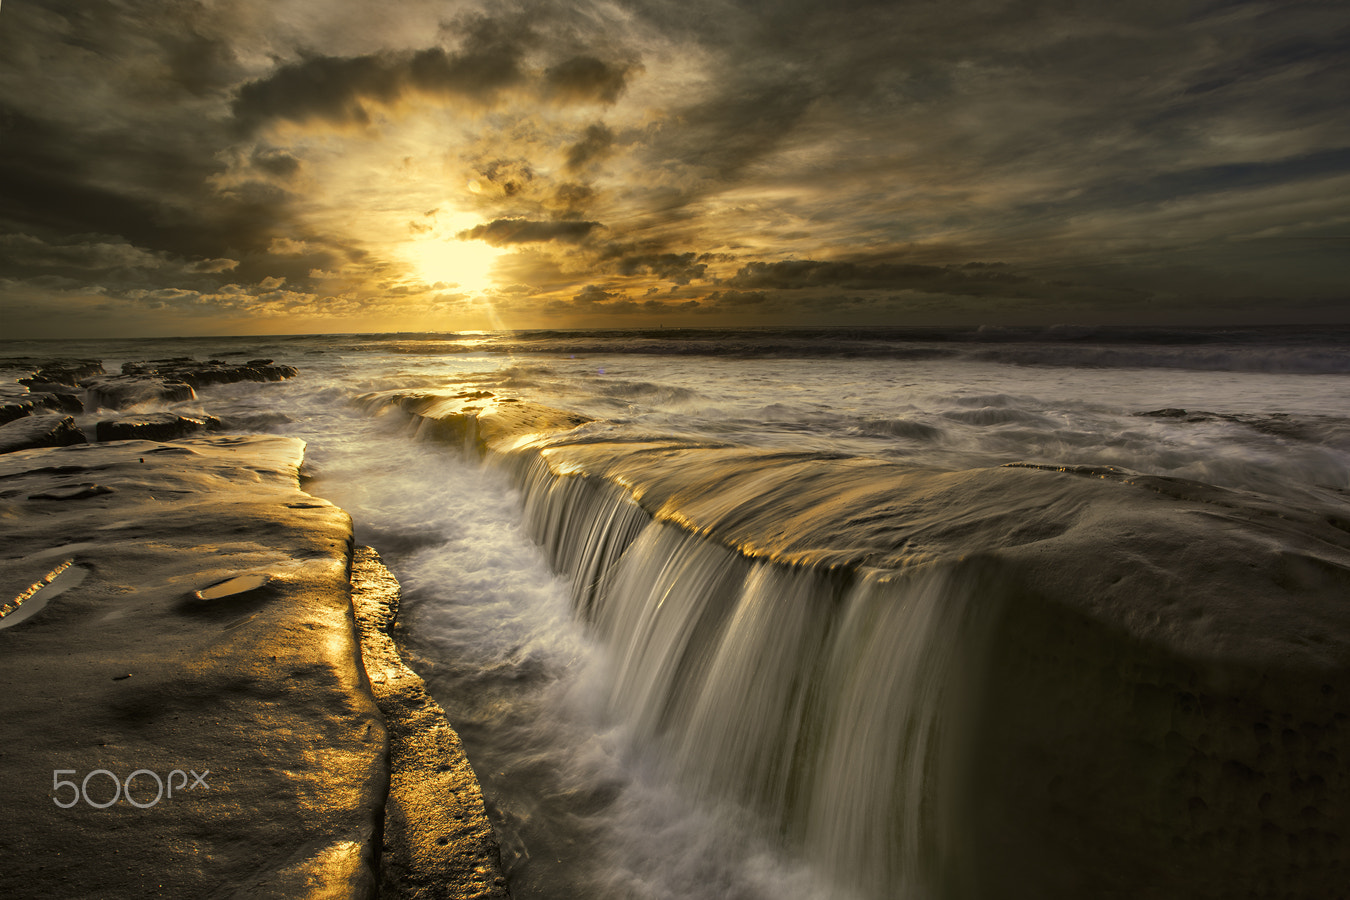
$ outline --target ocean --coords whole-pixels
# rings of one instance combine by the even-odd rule
[[[461,734],[484,791],[514,898],[894,898],[1022,896],[1225,896],[1240,883],[1262,897],[1344,876],[1350,676],[1350,328],[1036,328],[784,329],[332,335],[6,343],[3,358],[98,358],[111,373],[124,362],[179,356],[232,361],[266,357],[300,369],[292,381],[211,386],[178,407],[218,415],[230,430],[280,433],[306,440],[305,489],[342,506],[403,585],[403,649]]]

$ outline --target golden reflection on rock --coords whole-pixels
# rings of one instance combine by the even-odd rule
[[[385,856],[382,862],[382,891],[393,897],[433,896],[447,900],[507,897],[497,843],[486,815],[479,784],[458,737],[438,703],[427,694],[424,681],[402,663],[391,634],[398,609],[399,585],[372,548],[356,547],[351,577],[354,609],[361,631],[366,667],[377,703],[385,717],[390,739],[391,783],[384,828]]]
[[[349,600],[350,520],[341,509],[314,503],[297,485],[303,442],[279,437],[231,437],[166,443],[135,441],[14,452],[0,457],[3,541],[0,587],[25,582],[69,559],[72,565],[18,607],[20,611],[70,581],[72,585],[36,614],[0,632],[0,740],[6,749],[0,791],[6,825],[0,897],[194,897],[212,895],[224,886],[253,897],[366,897],[375,891],[380,816],[387,783],[384,725],[366,686]],[[95,480],[108,491],[71,490]]]

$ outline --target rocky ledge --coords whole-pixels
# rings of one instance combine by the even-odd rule
[[[500,869],[499,848],[487,818],[480,787],[459,739],[439,704],[427,693],[424,681],[403,663],[392,637],[400,599],[400,585],[371,547],[356,547],[352,570],[353,604],[360,629],[366,670],[388,730],[391,779],[384,823],[384,851],[381,862],[381,897],[426,900],[503,900],[509,896]]]
[[[352,530],[345,512],[298,489],[302,442],[278,437],[240,436],[158,443],[142,441],[23,450],[0,456],[0,726],[0,799],[7,828],[0,835],[0,897],[246,897],[505,896],[477,786],[452,730],[381,636],[393,613],[391,578],[365,553],[357,558],[358,602],[374,610],[368,678],[352,604]],[[399,767],[410,759],[424,775],[405,776]],[[383,844],[392,846],[382,873]]]
[[[98,360],[46,361],[27,359],[10,360],[6,365],[16,373],[12,381],[0,386],[0,423],[47,410],[79,413],[91,406],[121,409],[147,402],[172,402],[194,399],[196,390],[206,386],[251,381],[256,382],[279,381],[298,376],[296,367],[275,363],[270,359],[255,359],[239,364],[214,359],[203,362],[185,356],[167,359],[124,363],[120,374],[108,375]]]
[[[183,411],[144,411],[144,407],[180,403],[197,399],[196,389],[216,384],[280,381],[298,376],[297,368],[258,358],[238,365],[214,359],[203,362],[184,357],[124,364],[120,375],[108,375],[97,360],[46,362],[24,359],[8,361],[12,380],[0,382],[0,453],[42,447],[65,446],[83,442],[137,439],[164,441],[222,429],[222,422],[213,416]],[[141,412],[121,412],[139,407]]]

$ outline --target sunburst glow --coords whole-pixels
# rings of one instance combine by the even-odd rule
[[[464,292],[479,293],[491,286],[491,271],[494,263],[504,251],[479,240],[458,239],[457,234],[478,223],[472,215],[439,212],[433,216],[434,224],[430,231],[417,237],[407,249],[408,259],[418,277],[429,285],[441,284],[447,287],[457,287]]]
[[[477,240],[461,240],[451,236],[430,236],[416,242],[412,249],[412,261],[419,276],[430,285],[441,284],[456,286],[467,292],[481,292],[491,285],[491,267],[502,251]]]

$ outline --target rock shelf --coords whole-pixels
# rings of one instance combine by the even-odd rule
[[[352,530],[347,513],[298,489],[303,442],[281,437],[235,436],[164,443],[137,440],[15,451],[0,458],[0,727],[3,731],[0,800],[7,827],[0,836],[0,895],[7,897],[375,897],[379,894],[392,730],[397,764],[400,739],[441,754],[460,752],[452,731],[427,708],[413,704],[387,728],[368,679],[351,599]],[[461,752],[442,785],[412,789],[423,805],[399,800],[399,810],[430,814],[445,791],[468,802],[476,818],[459,828],[473,830],[472,893],[410,893],[406,896],[504,896],[489,827],[470,797],[477,785]],[[414,681],[385,645],[375,677],[406,691],[395,702],[410,705]],[[437,873],[462,871],[439,859]]]

